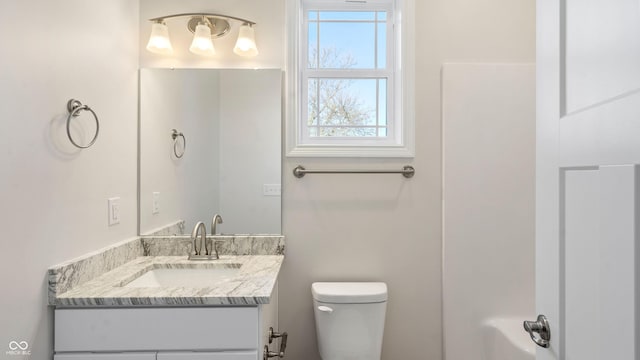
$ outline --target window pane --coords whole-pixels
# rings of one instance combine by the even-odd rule
[[[308,14],[308,20],[312,21],[314,20],[318,20],[318,12],[316,11],[309,11]]]
[[[310,99],[309,102],[318,101],[319,106],[318,111],[319,125],[338,126],[351,126],[376,125],[375,117],[376,113],[375,79],[319,79],[319,87],[318,100]]]
[[[307,85],[308,89],[307,123],[309,136],[330,137],[366,137],[387,136],[387,79],[323,78],[310,78]]]
[[[387,79],[378,79],[378,100],[379,104],[378,109],[378,125],[383,126],[387,125]]]
[[[318,67],[317,60],[318,39],[317,34],[318,36],[317,28],[318,30],[318,22],[310,22],[308,25],[308,69],[314,69]]]
[[[348,68],[371,69],[375,67],[375,23],[355,23],[333,22],[324,23],[320,22],[320,68],[328,68],[341,69]]]
[[[385,69],[387,66],[387,28],[386,23],[377,23],[377,69]]]
[[[307,121],[308,126],[317,125],[318,121],[318,113],[317,115],[318,107],[318,94],[317,96],[318,83],[317,79],[310,79],[308,83],[308,123]]]
[[[371,128],[359,128],[337,127],[321,127],[320,130],[320,137],[376,137],[377,135],[375,127]]]
[[[321,11],[320,14],[320,20],[366,20],[375,21],[375,12],[355,11],[351,12],[343,11]]]

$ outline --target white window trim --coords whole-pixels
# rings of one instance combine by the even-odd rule
[[[401,77],[396,79],[400,85],[395,89],[402,94],[396,94],[396,99],[402,99],[402,104],[395,106],[396,118],[400,115],[402,119],[398,128],[397,141],[394,145],[377,144],[371,145],[365,141],[354,140],[367,145],[358,144],[350,145],[330,143],[310,144],[301,144],[301,127],[299,121],[301,116],[300,99],[302,92],[300,88],[301,81],[299,68],[300,44],[300,36],[304,33],[301,28],[302,7],[301,0],[287,1],[287,55],[285,96],[285,123],[286,157],[365,157],[408,158],[415,157],[415,122],[414,81],[415,76],[414,49],[414,0],[396,0],[396,10],[394,14],[396,26],[395,39],[399,51],[393,65],[402,70]]]

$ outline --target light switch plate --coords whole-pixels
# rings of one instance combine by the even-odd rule
[[[152,195],[152,214],[158,214],[160,211],[160,192],[153,192]]]
[[[114,197],[108,199],[108,225],[111,226],[120,223],[120,197]]]

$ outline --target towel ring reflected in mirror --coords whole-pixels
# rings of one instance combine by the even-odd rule
[[[67,135],[71,143],[76,147],[81,149],[85,149],[90,147],[94,144],[98,137],[100,128],[99,120],[95,112],[88,106],[83,104],[79,101],[75,99],[70,99],[67,103],[67,109],[69,113],[66,124],[66,129]],[[75,118],[79,116],[81,111],[86,111],[90,112],[93,116],[95,120],[96,126],[96,130],[94,135],[91,141],[86,145],[81,145],[76,142],[73,138],[71,134],[70,125],[72,118]]]
[[[184,156],[186,149],[186,139],[183,133],[182,132],[178,132],[176,129],[172,129],[171,137],[174,141],[173,148],[174,155],[178,158],[182,158]],[[178,144],[178,137],[182,138],[182,151],[179,151]]]

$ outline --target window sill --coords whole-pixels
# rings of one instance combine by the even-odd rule
[[[372,146],[368,147],[358,146],[326,146],[310,145],[300,146],[301,145],[287,149],[286,157],[336,157],[343,158],[347,157],[372,158],[414,158],[414,150],[403,146]]]

